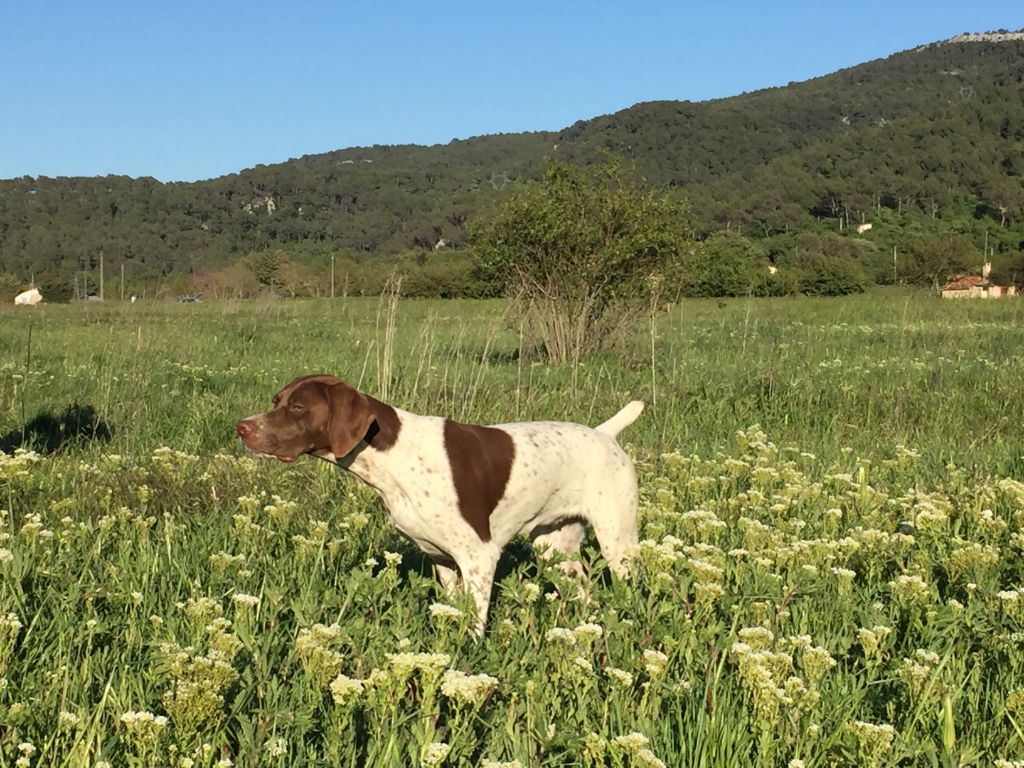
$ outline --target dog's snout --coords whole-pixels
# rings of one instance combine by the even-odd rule
[[[236,427],[236,433],[240,438],[244,438],[250,435],[254,428],[252,422],[246,419],[244,419],[237,422]]]

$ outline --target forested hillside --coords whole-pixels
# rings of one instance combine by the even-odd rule
[[[693,209],[696,241],[722,229],[744,235],[757,256],[784,261],[800,251],[799,238],[815,237],[820,248],[827,232],[848,233],[852,225],[870,221],[875,227],[847,251],[862,262],[871,279],[935,278],[946,266],[920,264],[928,238],[959,235],[958,263],[973,259],[972,249],[989,248],[1004,272],[1017,270],[1024,227],[1024,41],[1013,39],[997,42],[977,40],[933,44],[800,83],[707,102],[650,102],[553,132],[485,136],[431,147],[397,146],[347,149],[296,159],[201,182],[164,184],[149,178],[23,178],[0,182],[0,272],[12,286],[33,277],[55,294],[68,293],[78,274],[93,282],[101,256],[110,277],[123,265],[129,286],[151,286],[160,281],[187,286],[186,276],[212,272],[240,262],[259,281],[286,263],[307,283],[323,280],[331,253],[350,266],[401,256],[423,267],[439,243],[457,249],[468,243],[467,223],[486,213],[522,180],[539,176],[547,158],[592,162],[611,152],[632,161],[645,183],[687,196]],[[893,246],[916,259],[894,269],[890,254]]]

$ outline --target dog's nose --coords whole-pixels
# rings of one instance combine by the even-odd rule
[[[247,420],[239,420],[236,425],[236,430],[237,434],[241,439],[246,437],[253,431],[253,424]]]

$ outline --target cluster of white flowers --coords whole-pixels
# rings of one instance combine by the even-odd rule
[[[169,723],[167,716],[156,715],[148,711],[128,711],[122,714],[120,721],[135,739],[142,742],[154,742]]]
[[[904,573],[889,582],[890,589],[896,600],[904,606],[919,605],[928,605],[932,599],[932,588],[920,575],[912,573]]]
[[[653,649],[644,649],[643,653],[644,667],[650,677],[653,678],[661,676],[664,672],[669,660],[667,655],[660,651]]]
[[[539,599],[541,592],[541,588],[535,582],[524,582],[522,585],[523,595],[525,602],[529,604],[535,603]]]
[[[838,664],[828,650],[821,646],[807,646],[800,652],[800,664],[808,683],[813,686],[819,685],[826,673]]]
[[[259,597],[244,593],[236,593],[232,595],[232,601],[237,608],[254,608],[258,607],[261,601]]]
[[[419,672],[428,677],[435,677],[452,662],[450,655],[443,653],[430,653],[401,652],[386,654],[392,672],[400,679],[407,678],[415,672]]]
[[[288,744],[285,738],[281,737],[276,737],[268,740],[265,745],[266,754],[270,757],[273,758],[284,756],[288,750]]]
[[[632,674],[624,670],[611,666],[605,667],[605,672],[608,677],[620,685],[625,688],[633,686],[634,678]]]
[[[632,765],[644,768],[666,768],[665,763],[658,758],[649,748],[649,740],[644,734],[637,732],[633,732],[618,736],[612,739],[610,746],[629,755]]]
[[[590,660],[582,656],[576,656],[572,658],[572,663],[575,668],[583,672],[588,673],[593,672],[593,665]]]
[[[450,745],[444,742],[430,742],[423,745],[420,752],[420,765],[424,768],[435,768],[443,763],[447,757],[450,751]]]
[[[283,527],[290,521],[298,507],[297,503],[283,498],[275,494],[271,496],[271,501],[263,506],[263,512],[278,526]]]
[[[495,678],[485,674],[468,675],[458,670],[447,670],[442,677],[441,690],[444,695],[464,705],[479,706],[493,689],[497,686],[499,681]]]
[[[577,641],[576,635],[571,629],[560,627],[556,627],[549,629],[546,633],[545,638],[547,642],[555,644],[563,644],[567,646],[575,646]]]
[[[5,615],[0,615],[0,638],[10,637],[12,638],[16,636],[23,626],[17,614],[9,612]]]
[[[729,526],[717,516],[713,511],[701,509],[695,509],[684,512],[680,519],[683,529],[700,536],[712,536],[725,529]]]
[[[434,602],[429,606],[428,611],[432,617],[441,621],[457,621],[463,616],[462,611],[456,607],[444,603]]]
[[[877,625],[870,629],[861,627],[857,631],[857,639],[863,650],[865,659],[869,660],[878,660],[881,648],[885,641],[892,631],[890,627],[881,625]]]
[[[296,650],[304,670],[318,685],[326,685],[339,673],[343,661],[341,655],[332,647],[340,637],[342,629],[336,622],[328,626],[317,622],[312,627],[300,629],[296,641]]]
[[[852,586],[857,573],[850,569],[842,567],[831,567],[832,574],[836,576],[838,584],[838,590],[840,594],[844,594],[848,593]]]
[[[896,729],[891,724],[874,724],[863,721],[856,721],[849,726],[857,741],[859,752],[863,761],[868,764],[875,764],[889,751],[896,736]]]
[[[37,452],[18,448],[11,455],[0,450],[0,481],[8,481],[30,477],[30,468],[39,463],[41,457]]]
[[[152,462],[154,466],[173,474],[184,470],[198,462],[199,458],[198,456],[173,449],[169,447],[163,446],[155,449],[152,455]]]
[[[904,657],[898,671],[898,675],[908,687],[911,695],[915,699],[923,693],[933,673],[934,668],[939,664],[940,658],[938,654],[926,649],[916,649],[913,658]]]
[[[755,716],[762,729],[769,730],[777,724],[783,713],[783,708],[806,709],[816,704],[820,697],[817,682],[836,662],[824,648],[812,646],[809,637],[803,636],[788,639],[785,643],[801,651],[801,665],[808,680],[793,675],[794,659],[789,653],[771,650],[775,638],[770,631],[762,627],[753,627],[740,630],[741,641],[733,643],[730,649],[730,659],[737,665],[741,682],[751,696]]]
[[[363,681],[349,677],[343,674],[339,674],[329,685],[332,698],[335,704],[341,706],[347,706],[357,700],[362,693],[364,689]]]
[[[956,537],[953,541],[954,547],[947,556],[944,563],[952,580],[961,582],[965,579],[980,580],[981,575],[999,563],[999,552],[995,547],[975,541],[966,541]]]
[[[587,622],[579,625],[572,631],[577,641],[584,643],[591,643],[601,638],[604,634],[604,630],[602,626],[592,622]]]
[[[18,744],[18,750],[20,754],[15,763],[17,768],[28,768],[31,761],[31,757],[37,750],[35,746],[30,742],[22,742]]]

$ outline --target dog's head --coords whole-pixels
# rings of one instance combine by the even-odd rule
[[[365,437],[377,419],[379,407],[387,408],[335,377],[324,374],[296,378],[274,395],[271,410],[237,421],[236,431],[245,446],[254,452],[291,462],[302,455],[317,452],[331,452],[338,460],[352,452]]]

